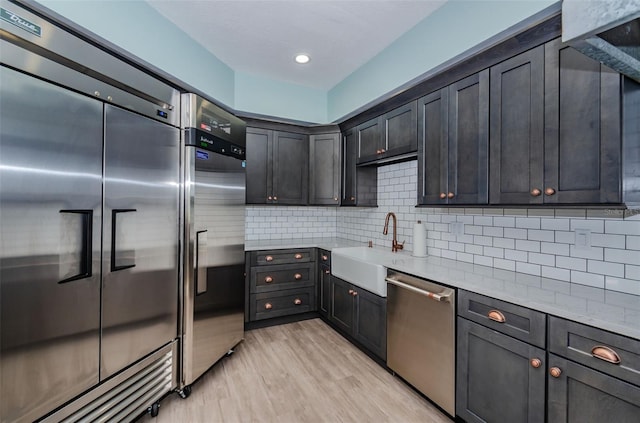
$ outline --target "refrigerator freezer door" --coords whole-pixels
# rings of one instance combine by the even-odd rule
[[[185,302],[183,384],[189,385],[241,340],[244,335],[244,270],[245,169],[241,160],[188,146],[185,158],[186,166],[186,215],[189,247],[185,261]],[[206,276],[206,291],[198,288],[204,286],[199,279]],[[202,245],[202,232],[206,230],[206,248]],[[202,269],[201,262],[206,262],[206,269]]]
[[[178,271],[179,130],[110,105],[105,105],[105,165],[103,257],[102,333],[100,365],[101,381],[174,339],[177,335]]]
[[[100,248],[102,169],[103,103],[1,66],[0,71],[0,381],[0,421],[32,421],[98,383],[100,296]]]

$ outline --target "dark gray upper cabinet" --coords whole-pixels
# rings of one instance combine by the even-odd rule
[[[418,203],[423,205],[446,204],[486,204],[488,200],[488,141],[489,73],[485,70],[428,95],[419,100],[420,117],[418,130],[420,141],[418,148]]]
[[[356,134],[358,146],[357,155],[357,163],[360,164],[385,160],[417,151],[417,102],[413,101],[378,117],[356,126]]]
[[[491,68],[491,107],[490,130],[491,135],[490,188],[492,204],[572,204],[621,203],[621,79],[620,75],[564,44],[558,39],[514,57]]]
[[[545,94],[544,197],[544,203],[621,203],[621,75],[563,43],[558,39],[545,44]]]
[[[293,133],[252,128],[247,128],[247,181],[246,200],[247,204],[271,204],[306,205],[308,201],[308,172],[309,148],[307,135]]]
[[[269,147],[273,141],[273,131],[255,128],[247,128],[246,137],[246,161],[247,165],[246,172],[246,204],[265,204],[269,202],[267,197],[271,196],[272,189],[271,180],[268,176],[268,168],[270,164]]]
[[[544,47],[540,46],[505,61],[491,68],[490,117],[490,202],[496,204],[542,204],[543,174],[542,170],[544,122]]]
[[[342,158],[342,185],[341,206],[356,206],[373,207],[377,206],[377,169],[374,167],[357,167],[358,142],[356,127],[343,132]]]
[[[340,205],[340,201],[341,150],[340,132],[334,132],[334,133],[311,135],[309,139],[309,205]]]

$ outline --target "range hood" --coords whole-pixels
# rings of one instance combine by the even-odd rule
[[[585,54],[630,77],[640,82],[640,0],[564,0],[562,4],[562,40]]]

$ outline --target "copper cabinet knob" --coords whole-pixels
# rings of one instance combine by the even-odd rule
[[[447,196],[447,194],[443,192],[441,192],[439,196],[440,199],[445,199]]]
[[[531,366],[535,368],[538,368],[542,365],[542,361],[538,358],[532,358],[530,361]]]
[[[352,296],[354,296],[354,297],[358,295],[357,291],[353,291]]]
[[[323,261],[327,261],[328,260],[328,256],[326,255],[322,255],[322,257],[321,257]]]
[[[266,283],[270,283],[273,282],[273,278],[270,276],[266,276],[264,280],[265,280]]]
[[[449,192],[447,195],[448,198],[450,199],[454,198],[455,194],[453,192]]]
[[[265,259],[265,261],[269,262],[273,261],[273,256],[266,256]]]
[[[271,308],[273,307],[271,303],[266,303],[264,307],[267,310],[273,309]]]
[[[334,199],[333,197],[334,201],[338,201],[338,197],[334,197]]]
[[[354,291],[355,290],[349,289],[348,292],[349,295],[353,295]]]
[[[386,152],[386,150],[385,149],[381,149],[380,152],[381,154]]]
[[[377,149],[376,152],[376,154],[381,154],[381,150],[379,149]]]
[[[302,277],[302,275],[298,273],[297,272],[294,276],[294,277],[296,280],[300,280]]]
[[[326,269],[325,272],[325,274],[330,274],[330,270],[328,269]]]
[[[355,201],[355,197],[353,196],[351,196],[350,199],[351,201]]]
[[[497,310],[490,310],[487,315],[488,318],[499,323],[503,323],[507,320],[506,319],[503,313]]]
[[[298,253],[294,255],[294,258],[299,260],[300,259],[304,258],[303,257],[303,255]]]
[[[302,300],[298,298],[297,297],[294,301],[295,306],[296,305],[298,305],[302,304]]]
[[[268,196],[268,200],[270,201],[274,198],[272,196]]]
[[[545,189],[545,195],[550,196],[555,194],[556,193],[555,189],[549,187]]]
[[[599,345],[592,348],[591,353],[593,357],[606,361],[613,364],[620,364],[621,360],[618,354],[611,348],[606,346]]]
[[[549,372],[552,377],[557,378],[561,375],[562,371],[560,368],[556,367],[551,367],[553,368],[550,368]]]
[[[542,192],[541,191],[540,189],[536,188],[535,188],[531,190],[530,194],[535,197],[540,196]]]
[[[274,196],[273,199],[275,201],[277,201],[277,196]]]

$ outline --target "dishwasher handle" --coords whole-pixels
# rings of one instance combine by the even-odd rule
[[[434,300],[440,302],[450,302],[450,299],[454,292],[451,288],[446,288],[444,292],[439,294],[424,290],[411,285],[392,278],[384,278],[389,283],[395,285],[401,288],[406,289]]]

